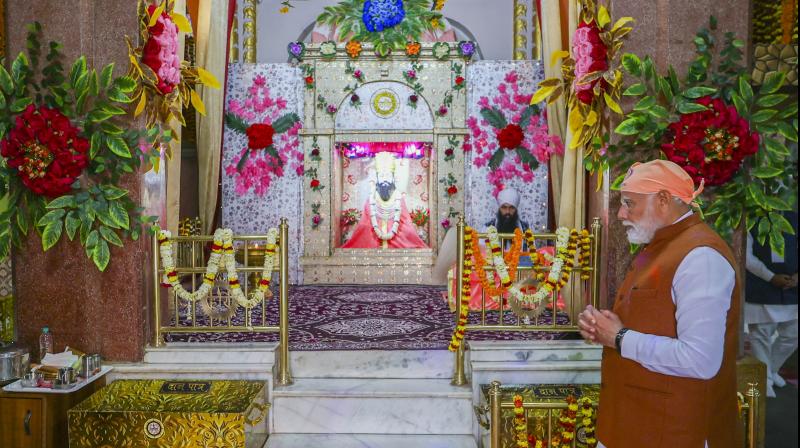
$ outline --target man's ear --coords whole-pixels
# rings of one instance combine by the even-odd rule
[[[672,198],[671,194],[667,191],[665,190],[661,190],[657,195],[657,200],[658,198],[659,205],[668,206],[671,202]]]

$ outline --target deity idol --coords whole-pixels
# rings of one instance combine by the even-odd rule
[[[378,152],[375,156],[376,180],[375,189],[366,200],[362,216],[350,239],[341,248],[396,248],[400,249],[419,248],[427,248],[425,242],[416,234],[415,229],[401,192],[396,189],[395,174],[396,162],[394,153],[389,152]]]

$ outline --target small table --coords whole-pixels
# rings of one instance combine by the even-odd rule
[[[0,392],[0,426],[4,429],[0,433],[0,447],[17,448],[52,448],[61,447],[68,438],[67,411],[103,387],[106,383],[105,375],[113,368],[109,366],[104,366],[100,372],[87,379],[78,382],[69,389],[29,388],[21,386],[21,381],[14,382],[2,388]]]

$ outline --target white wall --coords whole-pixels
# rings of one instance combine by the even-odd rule
[[[504,60],[512,58],[513,32],[513,0],[448,0],[442,11],[445,17],[451,18],[465,26],[475,37],[482,50],[484,59]],[[296,40],[307,26],[311,25],[317,16],[322,12],[324,7],[338,3],[338,0],[291,0],[294,6],[288,14],[279,14],[281,0],[262,0],[258,6],[258,46],[257,50],[258,62],[287,62],[286,44]],[[243,0],[239,0],[240,52],[243,39],[241,13]],[[530,0],[527,1],[530,17]]]

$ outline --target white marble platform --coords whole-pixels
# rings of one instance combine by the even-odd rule
[[[300,351],[290,352],[290,364],[294,378],[421,378],[444,379],[451,378],[454,360],[453,353],[446,350],[393,350],[389,351],[373,350],[354,350],[350,351]]]
[[[307,448],[314,447],[337,448],[477,448],[476,442],[471,436],[449,435],[385,435],[363,434],[277,434],[271,436],[268,440],[265,448]]]
[[[168,343],[161,347],[147,347],[145,351],[144,362],[148,364],[169,363],[193,363],[240,364],[273,364],[275,360],[275,353],[278,346],[278,342],[264,342],[262,343]]]
[[[469,388],[451,386],[448,379],[377,379],[346,378],[342,379],[297,379],[294,385],[278,388],[273,391],[273,433],[282,434],[300,433],[333,434],[406,434],[429,435],[468,435],[472,433],[472,394]]]

